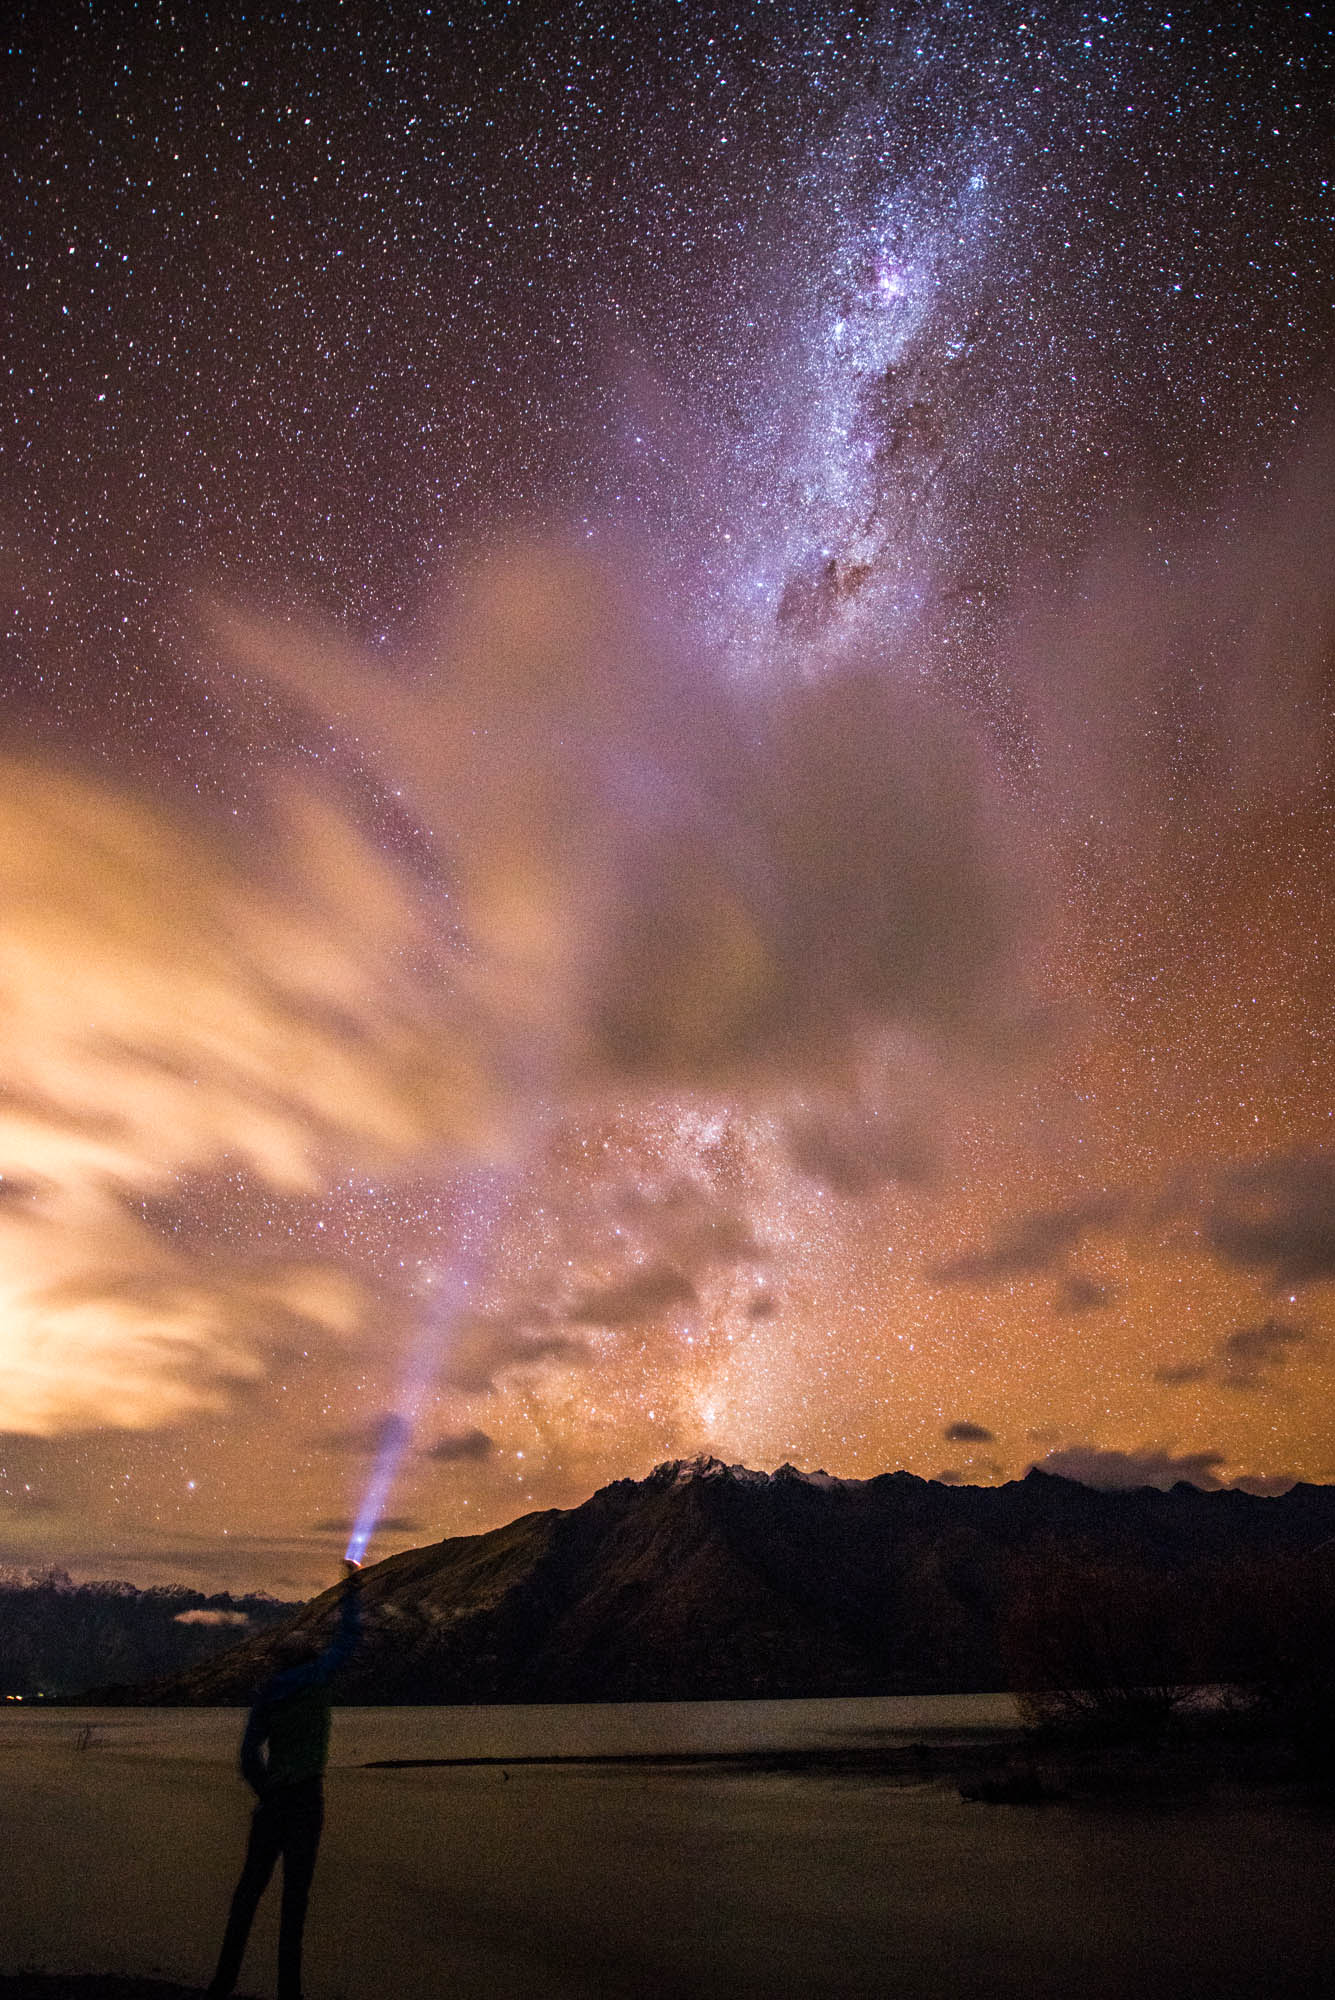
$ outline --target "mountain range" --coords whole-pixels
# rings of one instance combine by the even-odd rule
[[[170,1586],[142,1590],[121,1580],[77,1583],[59,1568],[25,1570],[0,1567],[0,1698],[27,1700],[39,1695],[66,1695],[84,1689],[94,1677],[133,1683],[180,1672],[241,1639],[288,1620],[301,1606],[259,1593],[236,1596],[224,1592],[207,1595],[187,1588]]]
[[[859,1482],[783,1467],[769,1475],[706,1458],[664,1464],[642,1481],[617,1480],[574,1509],[534,1512],[486,1534],[453,1538],[392,1556],[362,1572],[363,1640],[338,1679],[337,1699],[365,1703],[559,1702],[815,1696],[984,1690],[1005,1686],[1004,1619],[1019,1587],[1055,1555],[1106,1576],[1110,1564],[1190,1589],[1234,1566],[1300,1559],[1335,1538],[1335,1488],[1300,1484],[1278,1498],[1192,1487],[1105,1492],[1038,1471],[998,1488],[947,1486],[898,1471]],[[119,1699],[182,1703],[244,1703],[276,1663],[284,1634],[298,1631],[324,1643],[343,1583],[281,1623],[165,1681],[119,1692]]]

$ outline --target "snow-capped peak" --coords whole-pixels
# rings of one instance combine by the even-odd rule
[[[729,1480],[738,1484],[759,1487],[767,1486],[774,1481],[797,1482],[823,1490],[838,1489],[853,1482],[843,1481],[821,1470],[807,1473],[785,1462],[772,1474],[740,1464],[727,1464],[715,1456],[701,1453],[693,1458],[667,1461],[656,1467],[650,1479],[658,1485],[682,1485],[696,1481],[716,1481]]]

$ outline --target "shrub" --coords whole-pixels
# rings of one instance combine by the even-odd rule
[[[1027,1723],[1094,1734],[1104,1740],[1147,1744],[1161,1741],[1181,1713],[1198,1702],[1205,1653],[1200,1582],[1128,1558],[1055,1549],[1028,1556],[1017,1567],[1001,1631],[1002,1654],[1008,1679]]]

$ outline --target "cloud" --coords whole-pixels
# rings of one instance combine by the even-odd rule
[[[421,1456],[427,1459],[445,1463],[480,1462],[491,1456],[495,1449],[494,1440],[479,1428],[469,1428],[457,1432],[443,1434],[431,1445],[423,1449]]]
[[[489,1128],[456,1055],[463,1029],[446,1041],[438,1003],[396,969],[406,953],[432,954],[427,920],[400,880],[332,809],[293,793],[283,808],[266,863],[226,853],[149,802],[72,773],[8,760],[0,764],[0,874],[6,909],[0,976],[7,1026],[0,1097],[0,1155],[8,1172],[38,1186],[79,1181],[165,1187],[173,1170],[240,1158],[277,1188],[318,1185],[322,1157],[395,1157],[440,1139],[466,1144]]]
[[[153,1427],[219,1411],[265,1373],[266,1324],[290,1308],[215,1241],[206,1257],[153,1224],[154,1204],[211,1175],[241,1173],[282,1198],[316,1194],[352,1170],[385,1174],[523,1158],[541,1116],[710,1088],[767,1112],[845,1089],[874,1044],[914,1050],[901,1069],[1008,1061],[1029,1019],[1018,950],[1024,904],[1011,817],[968,728],[875,671],[835,674],[756,699],[659,647],[616,579],[565,549],[543,549],[485,565],[415,675],[354,652],[335,634],[217,614],[232,696],[238,668],[303,700],[358,744],[367,767],[432,836],[409,861],[387,857],[346,796],[295,784],[274,766],[264,828],[188,826],[156,797],[24,754],[0,758],[0,1012],[0,1402],[10,1427],[48,1436],[89,1426]],[[648,1269],[575,1299],[573,1323],[615,1327],[693,1300],[704,1271],[759,1256],[744,1216],[704,1215],[678,1194],[643,1221]],[[916,1171],[902,1091],[874,1102],[865,1122],[793,1122],[793,1149],[833,1186]],[[522,1334],[464,1328],[454,1343],[454,1383],[485,1388],[501,1368],[584,1355],[570,1336],[540,1325]],[[360,1312],[352,1288],[304,1321],[321,1338],[342,1338]]]
[[[416,1518],[398,1515],[377,1516],[376,1526],[377,1532],[403,1534],[420,1532],[425,1524]],[[357,1525],[356,1517],[324,1517],[312,1523],[311,1533],[330,1534],[342,1537],[350,1534]]]
[[[916,1111],[899,1117],[874,1103],[820,1113],[809,1112],[789,1119],[786,1129],[787,1146],[794,1166],[809,1178],[840,1196],[857,1197],[873,1193],[896,1180],[918,1187],[932,1183],[940,1169],[939,1150]]]
[[[939,1283],[987,1284],[1011,1277],[1044,1273],[1057,1269],[1090,1231],[1114,1225],[1124,1213],[1124,1204],[1118,1197],[1102,1196],[1055,1209],[1031,1212],[1008,1221],[999,1228],[991,1244],[983,1250],[965,1253],[937,1267],[931,1275]]]
[[[1223,1486],[1216,1469],[1225,1463],[1223,1454],[1216,1452],[1189,1453],[1176,1456],[1164,1448],[1149,1447],[1135,1453],[1078,1444],[1051,1451],[1037,1465],[1037,1469],[1102,1490],[1120,1491],[1151,1487],[1166,1490],[1182,1480],[1211,1492]]]
[[[265,1340],[281,1321],[337,1336],[349,1321],[349,1289],[306,1269],[257,1276],[224,1254],[206,1265],[145,1223],[140,1205],[192,1173],[239,1165],[276,1190],[315,1189],[335,1166],[379,1165],[444,1145],[459,1151],[491,1144],[490,1084],[453,1006],[420,900],[334,810],[289,793],[263,856],[186,829],[155,803],[67,769],[0,756],[0,1004],[6,1023],[0,1083],[0,1398],[9,1427],[44,1436],[84,1428],[157,1426],[225,1408],[237,1388],[260,1378]]]
[[[720,1272],[742,1264],[758,1274],[771,1258],[743,1210],[711,1189],[689,1180],[680,1180],[664,1188],[623,1190],[610,1209],[628,1261],[611,1274],[604,1268],[597,1278],[543,1305],[540,1315],[570,1325],[616,1330],[644,1326],[672,1313],[700,1305],[703,1288]],[[749,1311],[756,1322],[773,1316],[778,1308],[768,1290],[754,1293]],[[605,1258],[606,1243],[598,1244],[599,1262]]]
[[[491,1390],[500,1375],[552,1360],[575,1365],[586,1364],[592,1357],[584,1340],[562,1332],[544,1330],[529,1319],[498,1314],[470,1316],[452,1328],[441,1365],[442,1379],[450,1386],[472,1394]]]
[[[936,1482],[944,1485],[953,1486],[966,1484],[966,1477],[963,1471],[957,1468],[946,1468],[939,1471],[935,1476]]]
[[[349,1428],[325,1435],[317,1440],[320,1448],[330,1452],[372,1456],[404,1450],[411,1440],[413,1426],[407,1418],[395,1413],[382,1413],[371,1416]]]
[[[8,1492],[0,1493],[0,1509],[13,1517],[8,1525],[15,1526],[22,1520],[29,1517],[59,1514],[62,1510],[61,1503],[46,1493],[28,1486],[21,1490],[11,1488]]]
[[[116,1202],[94,1190],[52,1196],[42,1209],[46,1226],[0,1216],[0,1370],[7,1427],[45,1436],[62,1431],[172,1422],[201,1410],[221,1410],[237,1387],[257,1380],[262,1370],[236,1296],[200,1281],[187,1265],[155,1247]]]
[[[571,1323],[616,1328],[655,1319],[670,1309],[698,1304],[698,1294],[694,1285],[683,1273],[665,1264],[645,1266],[621,1280],[579,1295],[566,1309],[565,1316]]]
[[[1226,1171],[1216,1183],[1207,1204],[1206,1231],[1210,1246],[1224,1262],[1264,1274],[1276,1289],[1335,1279],[1335,1158],[1322,1152],[1294,1152]]]
[[[1327,535],[1335,460],[1328,421],[1312,425],[1308,447],[1291,460],[1282,477],[1254,481],[1204,510],[1205,526],[1171,541],[1137,523],[1096,549],[1082,571],[1053,588],[1054,577],[1045,578],[1034,601],[1037,615],[1014,628],[1009,668],[1039,742],[1038,761],[1060,793],[1109,827],[1162,823],[1165,791],[1184,730],[1190,735],[1204,783],[1233,799],[1289,804],[1324,779],[1325,732],[1310,721],[1323,713],[1333,604]],[[1178,689],[1171,713],[1164,694]]]
[[[695,1280],[716,1267],[743,1263],[762,1264],[767,1253],[757,1240],[749,1218],[695,1182],[681,1180],[658,1192],[632,1191],[622,1200],[621,1219],[641,1237],[655,1256]]]
[[[1075,1314],[1102,1309],[1116,1300],[1118,1288],[1081,1270],[1067,1268],[1067,1260],[1089,1233],[1125,1227],[1140,1213],[1163,1221],[1189,1219],[1222,1263],[1260,1275],[1276,1292],[1335,1278],[1335,1157],[1319,1150],[1287,1153],[1171,1178],[1155,1195],[1134,1201],[1123,1195],[1104,1195],[1003,1221],[989,1244],[943,1262],[929,1273],[936,1283],[991,1284],[1015,1277],[1055,1273],[1059,1280],[1053,1306],[1058,1312]],[[1256,1387],[1254,1363],[1275,1364],[1277,1348],[1295,1344],[1303,1335],[1275,1331],[1278,1321],[1238,1331],[1207,1361],[1159,1373],[1164,1382],[1185,1382],[1213,1377],[1238,1387]]]
[[[961,1420],[953,1422],[946,1426],[942,1436],[948,1441],[975,1442],[994,1442],[994,1434],[986,1428],[975,1423]]]
[[[406,796],[450,853],[461,920],[474,949],[469,989],[524,1072],[559,1097],[588,1088],[747,1089],[842,1076],[869,1030],[904,1029],[942,1049],[997,1050],[1026,1015],[1016,948],[1023,918],[1013,826],[967,729],[878,671],[833,675],[766,694],[761,710],[687,660],[662,653],[619,582],[580,553],[552,547],[517,551],[483,571],[412,682],[351,651],[341,635],[222,615],[219,629],[235,663],[262,673],[354,733],[389,785]]]
[[[1287,1473],[1269,1474],[1243,1474],[1228,1480],[1220,1479],[1218,1469],[1227,1461],[1218,1451],[1176,1455],[1161,1447],[1148,1447],[1133,1453],[1078,1444],[1049,1452],[1037,1465],[1038,1470],[1074,1480],[1103,1491],[1126,1491],[1148,1486],[1166,1491],[1181,1480],[1207,1491],[1235,1490],[1263,1497],[1273,1497],[1289,1491],[1298,1481],[1297,1475]]]
[[[93,1192],[53,1199],[45,1212],[52,1225],[41,1241],[45,1283],[16,1266],[28,1247],[25,1231],[16,1242],[0,1217],[0,1368],[7,1390],[6,1414],[10,1427],[41,1435],[102,1427],[141,1428],[221,1411],[264,1374],[266,1351],[315,1339],[344,1340],[361,1316],[362,1292],[338,1274],[295,1263],[257,1271],[225,1262],[211,1269],[164,1246],[115,1200]]]
[[[186,1626],[194,1626],[210,1628],[246,1628],[250,1623],[249,1616],[242,1611],[207,1608],[195,1608],[176,1614],[173,1622]]]
[[[1093,1278],[1083,1272],[1074,1271],[1064,1274],[1059,1284],[1054,1304],[1059,1313],[1075,1314],[1102,1309],[1115,1302],[1117,1295],[1116,1287]]]
[[[1269,1386],[1275,1374],[1286,1365],[1291,1349],[1309,1342],[1310,1336],[1305,1329],[1270,1317],[1263,1322],[1234,1330],[1222,1339],[1210,1355],[1201,1362],[1166,1366],[1155,1370],[1155,1379],[1171,1386],[1206,1381],[1239,1391],[1253,1391]]]

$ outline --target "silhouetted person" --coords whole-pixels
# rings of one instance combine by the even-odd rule
[[[257,1906],[281,1854],[284,1863],[278,1958],[278,2000],[301,2000],[301,1954],[305,1915],[323,1821],[323,1777],[327,1761],[331,1719],[330,1679],[355,1648],[360,1632],[358,1564],[346,1562],[349,1581],[340,1602],[338,1627],[331,1643],[321,1652],[306,1640],[290,1641],[279,1669],[258,1691],[241,1744],[240,1769],[257,1796],[243,1869],[234,1894],[216,1972],[208,1994],[222,1997],[233,1993]]]

